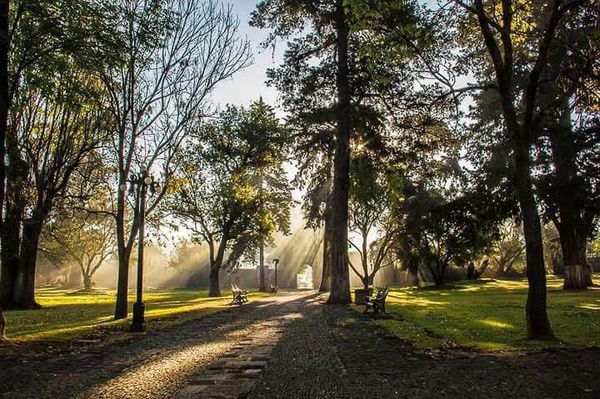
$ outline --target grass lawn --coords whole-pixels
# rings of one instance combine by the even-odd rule
[[[535,349],[566,346],[575,347],[600,346],[600,289],[596,288],[586,291],[568,292],[562,291],[562,280],[550,275],[548,281],[548,309],[551,325],[558,340],[554,342],[539,342],[526,340],[525,305],[527,293],[527,283],[525,279],[507,280],[484,279],[477,282],[461,282],[444,289],[421,289],[391,288],[385,306],[392,319],[378,319],[377,322],[398,336],[411,341],[418,347],[424,349],[436,349],[448,347],[460,347],[488,351]],[[362,311],[363,307],[355,306],[356,310]]]
[[[124,332],[131,320],[114,321],[112,316],[114,311],[115,291],[96,290],[92,293],[85,293],[46,288],[37,290],[36,298],[43,308],[39,310],[17,311],[4,311],[7,322],[6,337],[20,341],[33,341],[45,339],[58,339],[97,338],[107,333]],[[146,305],[146,320],[148,329],[158,329],[170,324],[176,324],[222,310],[228,307],[231,297],[229,291],[223,291],[224,295],[218,298],[208,298],[208,291],[173,289],[171,290],[154,290],[144,294],[144,301]],[[249,293],[250,300],[267,295],[260,293]],[[130,302],[134,301],[134,295],[130,292]]]

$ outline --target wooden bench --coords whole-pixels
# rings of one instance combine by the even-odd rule
[[[385,302],[389,291],[387,287],[378,290],[377,294],[373,297],[366,297],[365,308],[364,313],[367,313],[371,308],[374,314],[385,313]]]
[[[246,290],[242,290],[234,283],[235,284],[231,284],[232,297],[232,304],[242,305],[244,303],[248,302],[248,293]]]

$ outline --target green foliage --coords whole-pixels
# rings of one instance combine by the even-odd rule
[[[296,183],[305,190],[304,212],[310,226],[318,227],[324,219],[332,184],[332,164],[337,124],[337,99],[336,77],[337,65],[335,17],[335,2],[267,0],[260,2],[253,13],[251,25],[272,30],[266,45],[274,45],[276,38],[288,39],[283,65],[267,71],[268,82],[280,91],[283,106],[289,115],[288,124],[293,133],[295,156],[298,166]],[[404,117],[388,107],[392,98],[408,98],[412,94],[411,79],[407,79],[407,66],[415,57],[412,42],[398,41],[391,44],[389,29],[396,29],[395,34],[413,37],[426,31],[422,25],[418,8],[412,2],[382,1],[373,2],[359,1],[344,2],[344,10],[350,29],[349,44],[348,77],[351,90],[353,129],[351,139],[354,147],[364,147],[378,157],[385,157],[399,148],[397,138],[386,123]],[[406,142],[413,142],[416,137],[410,137]],[[393,149],[389,148],[393,140],[395,145]],[[404,154],[412,153],[408,148]]]
[[[178,156],[179,172],[176,178],[177,183],[169,200],[167,206],[194,231],[197,239],[205,242],[217,252],[216,244],[223,249],[234,249],[229,261],[234,263],[239,257],[256,247],[260,237],[267,238],[277,231],[288,232],[290,211],[292,203],[291,190],[283,166],[287,133],[280,125],[271,108],[260,99],[247,109],[230,106],[214,121],[199,124],[191,140]]]
[[[404,225],[401,235],[401,244],[404,250],[417,257],[422,266],[421,270],[429,275],[438,286],[444,284],[446,272],[450,264],[464,266],[467,262],[475,260],[488,248],[489,244],[495,233],[495,222],[487,219],[477,212],[478,203],[486,199],[475,196],[460,196],[453,200],[445,198],[439,191],[430,190],[428,191],[418,191],[406,201],[400,211],[404,214]]]

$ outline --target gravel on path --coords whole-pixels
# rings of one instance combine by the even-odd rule
[[[16,357],[0,359],[0,398],[34,398],[38,399],[85,398],[140,398],[167,398],[182,388],[193,375],[260,328],[260,322],[271,317],[283,303],[296,300],[307,293],[281,294],[274,297],[260,299],[244,305],[203,317],[163,331],[141,334],[131,342],[118,344],[100,351],[33,359]]]
[[[303,316],[290,325],[274,351],[271,360],[249,397],[254,398],[475,398],[600,398],[600,349],[548,351],[535,353],[518,352],[497,354],[447,352],[443,353],[426,353],[417,350],[408,342],[401,340],[373,322],[372,316],[362,315],[343,306],[318,305],[313,300],[313,305],[307,304],[302,311]]]
[[[409,343],[394,336],[373,321],[372,316],[360,314],[344,306],[323,305],[324,297],[305,293],[283,294],[194,320],[173,328],[137,336],[132,342],[118,344],[103,351],[38,358],[0,358],[0,398],[195,398],[212,398],[219,397],[335,399],[370,398],[600,398],[600,349],[547,351],[535,353],[510,352],[498,354],[447,352],[427,353],[417,350]]]

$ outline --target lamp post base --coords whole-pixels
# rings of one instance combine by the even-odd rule
[[[131,332],[145,332],[145,321],[144,317],[145,309],[145,304],[142,302],[136,302],[133,306],[133,320],[130,329]]]

